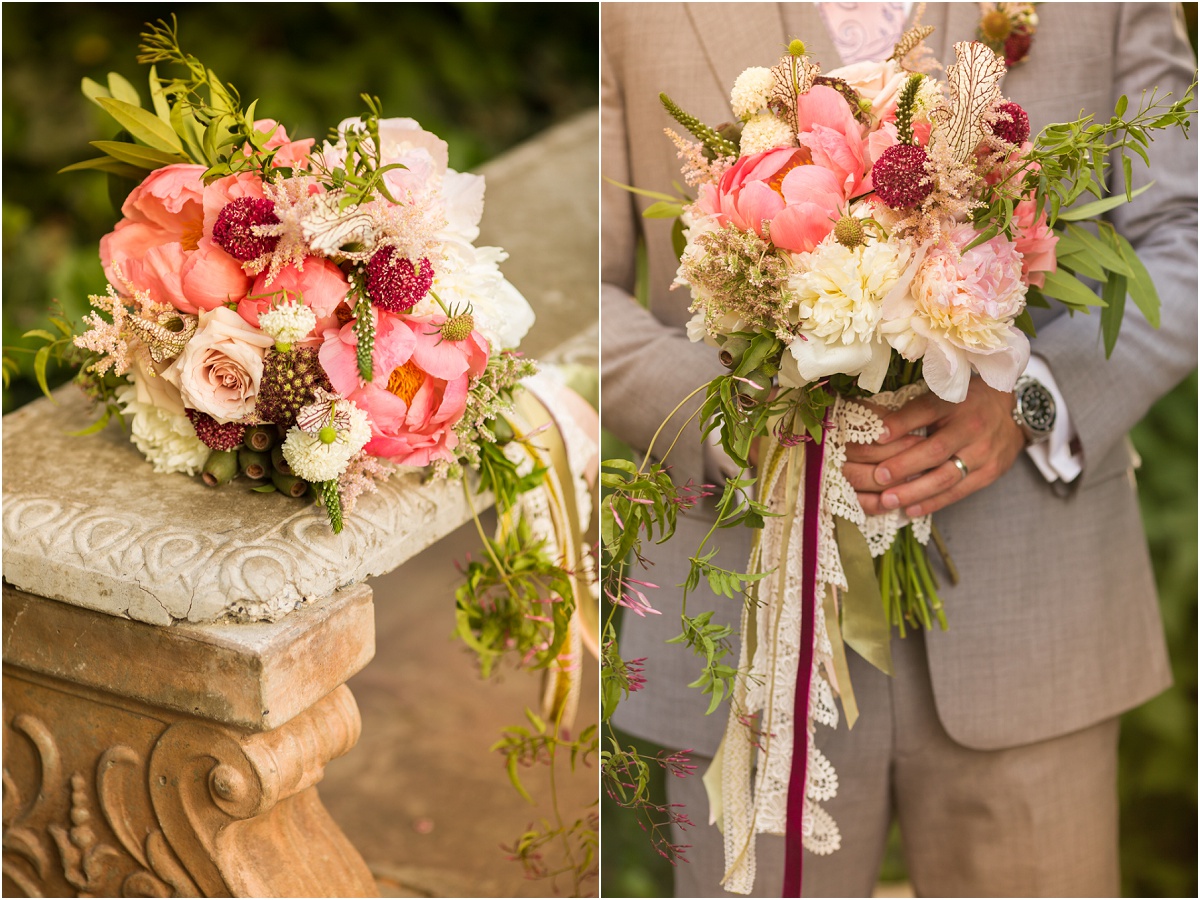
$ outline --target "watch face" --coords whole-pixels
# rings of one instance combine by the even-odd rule
[[[1021,416],[1029,428],[1037,433],[1046,433],[1052,430],[1054,424],[1056,411],[1053,398],[1050,394],[1042,385],[1035,383],[1024,386],[1019,397],[1019,407]]]

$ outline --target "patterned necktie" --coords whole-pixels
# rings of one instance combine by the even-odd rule
[[[902,2],[823,2],[817,4],[827,29],[844,64],[848,65],[863,60],[882,59],[889,55],[904,30],[906,4]]]

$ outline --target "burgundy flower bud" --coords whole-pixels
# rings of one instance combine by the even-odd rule
[[[415,305],[430,291],[434,278],[434,271],[428,259],[423,259],[416,266],[411,260],[404,258],[394,258],[394,247],[388,246],[375,253],[367,263],[367,293],[374,305],[391,312],[402,313]]]
[[[925,169],[928,158],[925,149],[916,145],[903,145],[897,144],[886,149],[873,166],[871,175],[876,195],[888,206],[894,209],[902,209],[917,206],[932,192],[933,184]]]
[[[243,262],[253,260],[273,251],[279,242],[278,236],[261,236],[253,232],[253,226],[278,224],[280,219],[275,215],[273,202],[264,198],[241,197],[230,202],[221,210],[213,227],[213,239],[216,244],[235,258]]]

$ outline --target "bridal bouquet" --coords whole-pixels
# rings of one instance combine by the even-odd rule
[[[280,124],[241,108],[235,91],[179,48],[172,30],[164,26],[145,34],[141,62],[181,64],[188,74],[172,80],[150,73],[151,110],[142,109],[136,89],[114,74],[107,88],[85,79],[84,92],[113,118],[128,139],[92,142],[105,155],[68,167],[139,181],[120,206],[122,218],[99,245],[109,289],[93,298],[83,333],[70,335],[90,393],[129,420],[133,442],[160,473],[200,474],[206,484],[218,487],[241,475],[257,483],[256,491],[318,496],[336,533],[360,496],[399,464],[457,476],[465,467],[515,471],[496,439],[511,439],[512,394],[535,366],[515,351],[534,318],[528,303],[499,271],[503,250],[474,246],[483,205],[484,178],[448,169],[446,143],[410,119],[382,119],[377,99],[367,98],[367,114],[343,121],[327,141],[292,140]]]
[[[949,402],[962,402],[974,374],[995,390],[1012,392],[1029,359],[1030,307],[1056,301],[1076,313],[1098,308],[1105,347],[1111,353],[1128,295],[1151,323],[1158,324],[1158,297],[1132,246],[1107,223],[1079,224],[1134,198],[1136,191],[1105,197],[1108,155],[1117,150],[1128,186],[1132,152],[1144,158],[1149,130],[1187,125],[1189,97],[1166,105],[1148,97],[1132,116],[1123,97],[1110,121],[1054,124],[1032,140],[1027,112],[1001,92],[1006,62],[984,43],[959,43],[944,79],[934,78],[923,41],[932,29],[915,27],[904,35],[888,60],[854,64],[825,74],[797,40],[774,68],[747,68],[734,83],[730,103],[738,122],[713,129],[662,96],[664,107],[690,135],[669,130],[695,198],[660,196],[644,215],[679,218],[674,232],[680,259],[676,285],[692,291],[690,338],[711,344],[730,372],[699,388],[703,430],[742,471],[727,481],[714,528],[743,523],[758,530],[747,572],[721,569],[703,544],[693,558],[684,596],[705,580],[715,593],[746,598],[741,622],[742,654],[736,668],[723,661],[729,628],[686,613],[681,637],[705,660],[698,686],[712,694],[710,713],[727,693],[732,703],[725,740],[705,781],[726,842],[726,888],[748,894],[754,883],[754,833],[789,834],[784,896],[799,896],[799,845],[823,855],[839,848],[838,828],[820,804],[836,795],[836,773],[811,741],[814,723],[837,726],[837,696],[850,725],[858,716],[846,666],[845,644],[890,674],[889,629],[947,623],[926,545],[944,547],[928,515],[911,521],[899,510],[867,517],[842,471],[848,443],[872,443],[883,433],[880,415],[929,390]],[[670,536],[680,494],[660,464],[649,460],[641,467],[612,462],[606,511],[614,519],[605,588],[613,601],[645,613],[647,604],[626,574],[629,552],[640,555],[640,534]],[[616,692],[639,689],[613,649],[607,677]],[[757,499],[749,499],[751,446],[769,435],[758,462]],[[1105,282],[1099,297],[1078,275]]]

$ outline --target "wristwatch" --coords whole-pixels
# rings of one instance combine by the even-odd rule
[[[1017,381],[1014,390],[1015,403],[1012,410],[1013,421],[1022,429],[1029,444],[1041,443],[1049,438],[1053,430],[1056,419],[1056,404],[1049,390],[1040,382],[1029,376],[1022,376]]]

